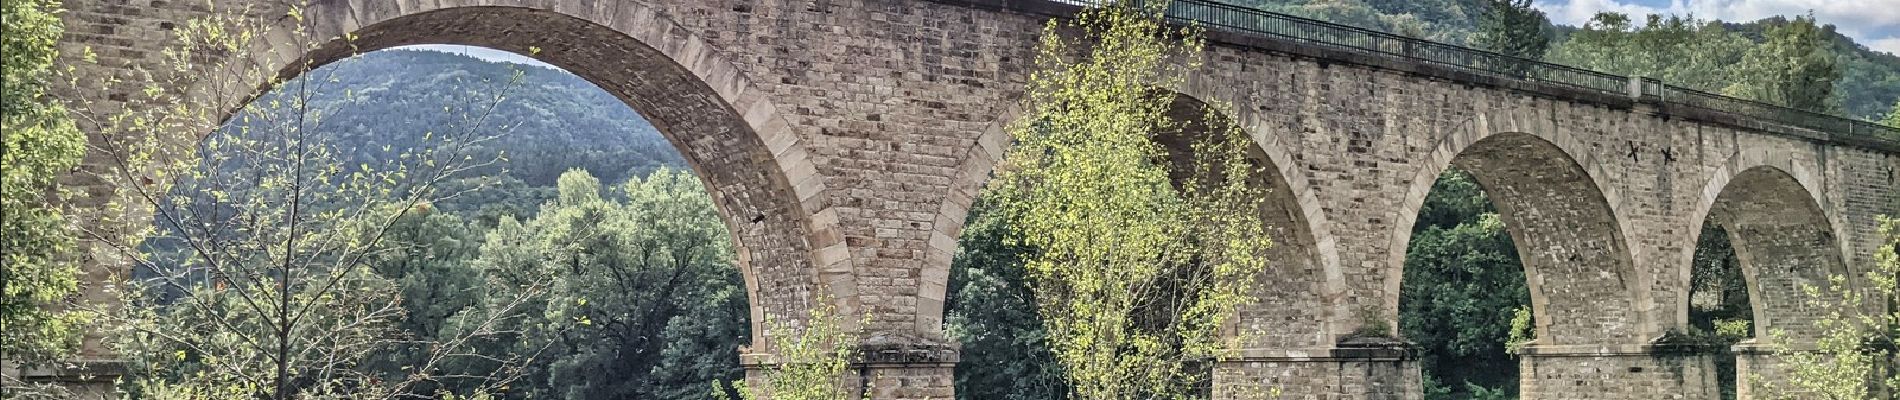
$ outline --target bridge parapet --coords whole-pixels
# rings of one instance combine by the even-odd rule
[[[1900,129],[1857,119],[1807,111],[1671,85],[1653,78],[1633,77],[1522,58],[1460,46],[1208,0],[1170,0],[1165,16],[1172,22],[1183,25],[1194,24],[1207,28],[1210,41],[1308,56],[1333,61],[1371,65],[1485,85],[1508,87],[1565,99],[1606,102],[1613,106],[1629,107],[1641,102],[1654,105],[1663,113],[1684,118],[1818,141],[1867,148],[1890,153],[1900,153]],[[1099,0],[932,0],[940,2],[1058,16],[1071,15],[1086,6],[1104,3]]]

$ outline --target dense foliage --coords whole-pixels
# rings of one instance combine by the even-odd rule
[[[521,322],[526,338],[514,344],[533,347],[546,342],[547,349],[523,348],[520,352],[544,351],[546,363],[534,365],[509,397],[584,399],[609,398],[696,399],[707,398],[714,382],[740,378],[736,349],[749,334],[743,281],[733,265],[729,238],[698,178],[664,168],[644,178],[636,177],[610,189],[583,170],[563,174],[557,184],[558,197],[542,205],[536,217],[519,223],[505,217],[481,248],[479,258],[464,261],[460,268],[477,269],[489,280],[504,282],[506,287],[529,287],[541,282],[554,282],[549,294],[526,307],[528,316]]]
[[[1822,26],[1810,16],[1797,18],[1784,24],[1770,25],[1766,31],[1765,41],[1745,52],[1729,86],[1723,89],[1724,94],[1808,111],[1839,114],[1839,98],[1832,93],[1842,74],[1837,57],[1826,39],[1835,34],[1832,26]]]
[[[1534,60],[1542,59],[1550,46],[1553,30],[1543,12],[1531,7],[1531,0],[1487,0],[1489,8],[1480,21],[1477,32],[1472,36],[1472,45],[1478,48],[1512,56]]]
[[[76,328],[81,314],[55,311],[46,307],[63,300],[78,289],[76,263],[63,261],[74,239],[57,206],[55,181],[78,163],[83,151],[84,138],[67,116],[65,109],[44,93],[56,53],[55,43],[62,33],[58,0],[22,0],[0,3],[0,22],[5,26],[0,39],[0,131],[0,216],[0,292],[0,360],[33,362],[51,360],[76,347],[78,339]],[[14,383],[0,382],[0,388]]]
[[[1374,29],[1408,36],[1453,43],[1466,44],[1494,3],[1507,0],[1227,0],[1226,3],[1242,5],[1331,22]]]
[[[337,114],[330,123],[347,163],[371,163],[421,143],[421,136],[440,128],[444,116],[418,111],[453,106],[520,71],[507,100],[496,104],[489,119],[511,130],[470,152],[499,158],[495,165],[466,170],[443,184],[458,196],[422,205],[390,230],[385,240],[390,248],[370,262],[377,273],[391,280],[403,298],[402,331],[426,340],[460,336],[473,316],[512,310],[519,316],[500,329],[512,333],[478,344],[487,351],[536,357],[518,368],[522,375],[498,395],[508,398],[618,398],[703,399],[717,382],[741,378],[735,352],[750,332],[744,287],[732,260],[729,238],[699,180],[683,170],[684,160],[663,137],[619,99],[572,74],[550,69],[497,63],[432,51],[386,50],[316,69],[340,77],[312,103],[361,102],[380,105]],[[367,366],[389,376],[402,375],[427,351],[397,349]],[[503,364],[469,361],[452,365],[452,374],[480,375]],[[442,378],[443,387],[459,390],[478,380]],[[522,302],[504,294],[545,290]]]
[[[500,133],[479,123],[503,96],[462,95],[437,109],[443,121],[409,146],[390,150],[388,157],[370,162],[349,163],[353,138],[331,128],[331,111],[363,108],[349,92],[324,102],[313,101],[310,89],[326,82],[318,71],[271,83],[273,89],[234,114],[232,126],[202,138],[182,128],[217,103],[181,100],[162,108],[138,105],[169,104],[145,99],[93,121],[134,121],[103,126],[97,148],[119,197],[115,206],[151,212],[151,231],[99,238],[138,266],[143,275],[120,293],[124,306],[110,308],[109,336],[130,373],[122,384],[140,399],[250,397],[283,400],[303,398],[377,398],[406,393],[434,393],[451,363],[491,359],[510,366],[525,359],[471,345],[506,333],[488,327],[516,316],[512,306],[462,320],[468,329],[446,338],[415,334],[408,314],[433,315],[435,305],[404,301],[409,296],[428,298],[462,283],[445,280],[439,289],[414,277],[434,271],[408,268],[412,259],[459,252],[453,244],[435,240],[387,241],[391,233],[429,229],[437,220],[406,227],[406,220],[426,215],[426,205],[451,195],[435,185],[493,160],[470,153],[468,144],[489,141]],[[195,23],[180,32],[198,39],[172,55],[239,45],[254,25],[236,25],[229,31]],[[384,374],[367,366],[394,352],[414,352],[400,359],[402,373]],[[505,384],[506,379],[490,377],[467,392],[487,392]],[[373,259],[405,268],[373,268]],[[517,298],[537,295],[537,291],[499,294]],[[153,246],[143,247],[134,240],[150,238]]]
[[[1438,399],[1467,398],[1492,391],[1515,396],[1518,369],[1516,360],[1505,352],[1515,312],[1529,307],[1529,294],[1525,281],[1525,273],[1515,247],[1495,209],[1470,175],[1455,169],[1438,177],[1421,210],[1408,248],[1400,297],[1400,333],[1420,349],[1420,364],[1430,384],[1426,393]]]
[[[1900,128],[1900,101],[1896,101],[1893,110],[1888,115],[1884,121],[1886,125],[1898,128]]]
[[[962,346],[961,360],[957,367],[956,392],[959,399],[1042,400],[1063,398],[1068,391],[1057,362],[1047,346],[1048,337],[1037,311],[1035,293],[1024,284],[1024,257],[1031,249],[1009,242],[1009,222],[984,199],[978,199],[958,240],[959,248],[953,262],[946,304],[946,329]]]
[[[1626,75],[1655,77],[1671,84],[1817,112],[1838,112],[1841,98],[1834,93],[1842,73],[1837,56],[1827,38],[1836,35],[1832,26],[1822,26],[1808,16],[1769,26],[1761,44],[1717,21],[1700,21],[1683,17],[1650,15],[1640,27],[1623,14],[1602,13],[1576,31],[1551,54],[1551,61],[1574,66]]]
[[[1657,78],[1671,84],[1713,92],[1719,91],[1736,80],[1734,66],[1740,64],[1744,55],[1753,45],[1748,39],[1716,22],[1699,21],[1677,16],[1664,17],[1653,15],[1636,22],[1624,14],[1605,13],[1599,15],[1570,34],[1567,40],[1557,45],[1548,57],[1552,62],[1625,75],[1636,75]]]

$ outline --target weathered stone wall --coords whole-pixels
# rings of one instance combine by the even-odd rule
[[[1713,356],[1696,354],[1679,354],[1633,347],[1584,349],[1574,348],[1529,348],[1521,359],[1520,397],[1530,399],[1720,399]]]
[[[1788,386],[1789,372],[1779,356],[1771,349],[1751,343],[1735,347],[1739,350],[1735,353],[1737,373],[1736,386],[1737,399],[1775,399],[1777,394],[1788,394],[1794,389]],[[1793,348],[1810,351],[1814,348],[1810,346],[1793,346]]]
[[[1766,195],[1743,174],[1770,169],[1786,175],[1778,199],[1811,200],[1812,218],[1789,221],[1815,241],[1737,241],[1750,254],[1802,254],[1798,260],[1840,259],[1845,271],[1864,271],[1875,243],[1873,215],[1898,213],[1893,187],[1900,156],[1806,137],[1826,135],[1794,129],[1744,129],[1697,111],[1531,82],[1503,81],[1413,62],[1218,33],[1205,69],[1177,91],[1193,99],[1231,103],[1267,162],[1272,196],[1264,214],[1281,247],[1258,304],[1243,311],[1234,331],[1255,335],[1240,354],[1336,354],[1341,340],[1370,326],[1395,326],[1402,263],[1414,218],[1436,176],[1451,165],[1471,170],[1496,199],[1526,261],[1542,345],[1638,346],[1686,324],[1688,266],[1700,226],[1722,196],[1747,205]],[[1062,6],[995,0],[319,0],[308,13],[319,36],[353,33],[361,50],[416,43],[472,44],[523,53],[539,47],[539,58],[575,72],[619,96],[661,128],[707,182],[735,236],[758,323],[768,314],[795,319],[822,284],[847,315],[870,314],[867,338],[919,349],[916,366],[955,360],[955,351],[940,329],[951,254],[971,202],[1008,146],[1000,128],[1013,113],[1044,15],[1011,7],[1060,12]],[[151,63],[177,23],[208,11],[201,3],[158,0],[71,0],[66,50],[89,46],[103,59],[97,66],[69,60],[86,78],[129,74],[123,63]],[[1242,358],[1219,367],[1222,383],[1280,379],[1291,398],[1370,398],[1417,393],[1417,364],[1345,357]],[[1637,383],[1706,370],[1699,361],[1667,365],[1639,356],[1526,358],[1525,385],[1532,397],[1648,399],[1664,387]],[[308,48],[276,38],[262,43],[254,67],[277,72],[296,60],[328,61],[344,54],[335,41]],[[949,368],[894,368],[899,383],[879,398],[935,397],[947,393]],[[71,95],[112,104],[125,93],[82,90]],[[75,177],[75,185],[103,196],[107,184]],[[1705,398],[1692,378],[1678,388],[1688,398]],[[1552,386],[1592,378],[1583,390]],[[99,259],[96,272],[125,266]],[[1782,291],[1787,284],[1754,285]]]
[[[1213,376],[1213,398],[1257,400],[1278,399],[1293,400],[1341,399],[1414,400],[1422,399],[1420,371],[1415,360],[1406,351],[1399,349],[1361,349],[1332,351],[1321,353],[1285,352],[1246,355],[1242,360],[1217,363]]]

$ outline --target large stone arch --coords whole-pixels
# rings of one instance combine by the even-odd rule
[[[1267,131],[1257,118],[1244,111],[1236,111],[1231,117],[1255,141],[1252,157],[1263,170],[1257,181],[1269,190],[1261,212],[1274,243],[1256,302],[1242,309],[1228,332],[1251,335],[1240,352],[1278,355],[1327,347],[1335,337],[1354,328],[1334,322],[1341,314],[1330,308],[1313,308],[1312,304],[1340,304],[1346,286],[1335,250],[1337,243],[1325,228],[1327,219],[1314,192],[1295,165],[1278,135]],[[929,262],[927,268],[943,268],[941,272],[925,272],[924,277],[943,277],[939,281],[926,280],[923,293],[942,295],[958,236],[972,204],[1014,143],[1005,129],[1022,114],[1021,106],[1011,106],[994,120],[966,151],[937,219],[938,224],[932,240],[932,257],[942,257],[944,262]],[[1175,92],[1176,100],[1170,108],[1171,117],[1185,122],[1205,119],[1203,110],[1209,101],[1228,101],[1233,98],[1205,78],[1193,77]],[[1168,150],[1178,155],[1185,151],[1185,143],[1174,143]],[[936,307],[941,312],[941,299]]]
[[[1236,123],[1254,142],[1253,155],[1262,169],[1261,184],[1269,190],[1260,214],[1275,245],[1268,255],[1270,263],[1262,278],[1260,292],[1254,294],[1256,302],[1244,307],[1236,321],[1237,333],[1248,337],[1243,355],[1273,356],[1317,352],[1333,346],[1335,340],[1349,334],[1355,327],[1346,321],[1352,314],[1347,297],[1348,285],[1337,250],[1338,242],[1332,232],[1330,219],[1304,171],[1287,150],[1294,147],[1284,142],[1290,136],[1285,132],[1274,132],[1266,119],[1252,112],[1256,108],[1239,106],[1245,97],[1236,87],[1211,76],[1193,75],[1181,86],[1180,95],[1193,103],[1176,105],[1177,110],[1197,109],[1205,106],[1204,102],[1226,103],[1232,111]]]
[[[1763,151],[1742,151],[1734,155],[1715,171],[1701,193],[1693,215],[1699,217],[1687,232],[1686,243],[1694,243],[1706,223],[1713,223],[1727,230],[1748,288],[1754,319],[1753,327],[1757,343],[1769,340],[1771,331],[1783,331],[1795,338],[1813,338],[1823,336],[1813,321],[1822,312],[1807,303],[1802,286],[1827,287],[1831,275],[1849,275],[1845,254],[1849,254],[1839,226],[1827,210],[1825,197],[1820,195],[1820,172],[1786,154]],[[1688,283],[1692,272],[1693,246],[1683,252],[1676,278]],[[1677,320],[1686,324],[1689,304],[1684,300],[1671,306]]]
[[[1495,205],[1523,260],[1539,345],[1637,344],[1646,341],[1654,332],[1648,311],[1647,281],[1635,265],[1626,225],[1616,207],[1621,203],[1619,193],[1599,180],[1605,176],[1588,145],[1554,126],[1549,117],[1526,111],[1479,112],[1470,123],[1449,131],[1422,163],[1405,195],[1391,243],[1384,309],[1395,322],[1405,257],[1417,215],[1438,176],[1453,165],[1471,173]]]
[[[713,197],[735,245],[738,266],[745,277],[753,327],[753,351],[766,351],[763,325],[768,315],[780,320],[801,320],[821,284],[846,313],[858,309],[850,258],[823,183],[801,139],[764,92],[758,89],[718,50],[656,9],[630,1],[568,2],[530,2],[499,0],[398,1],[326,0],[307,5],[303,19],[267,15],[276,21],[243,53],[250,57],[223,63],[223,75],[243,78],[207,80],[186,89],[186,93],[235,111],[278,79],[287,79],[308,69],[362,52],[413,44],[469,44],[529,55],[579,75],[612,94],[648,119],[682,154]]]

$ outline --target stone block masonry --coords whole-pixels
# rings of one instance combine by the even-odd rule
[[[1527,268],[1541,350],[1523,359],[1523,393],[1531,399],[1706,399],[1714,397],[1707,359],[1650,353],[1648,342],[1687,324],[1689,261],[1703,220],[1730,225],[1759,301],[1758,320],[1799,331],[1814,315],[1790,302],[1791,282],[1866,269],[1876,242],[1874,216],[1900,214],[1893,189],[1900,157],[1886,147],[1837,141],[1827,132],[1539,82],[1513,80],[1396,57],[1355,53],[1324,45],[1215,31],[1206,67],[1176,91],[1196,101],[1228,103],[1256,142],[1273,195],[1265,212],[1279,248],[1259,304],[1242,311],[1237,327],[1255,333],[1213,376],[1222,399],[1272,387],[1288,399],[1416,399],[1420,389],[1416,362],[1396,353],[1355,348],[1346,339],[1373,326],[1395,326],[1403,257],[1414,219],[1435,177],[1451,165],[1471,171],[1496,201]],[[756,325],[767,315],[795,321],[824,291],[844,315],[869,314],[865,364],[875,399],[950,399],[956,347],[941,328],[950,260],[971,203],[1009,144],[1001,129],[1015,111],[1044,20],[1074,8],[1036,0],[316,0],[309,5],[316,47],[268,35],[252,46],[245,76],[274,77],[302,60],[323,63],[343,57],[352,44],[361,51],[419,43],[469,44],[528,54],[594,81],[648,118],[679,148],[711,192],[733,234]],[[65,50],[93,49],[104,62],[62,61],[90,77],[127,76],[132,66],[156,62],[174,27],[209,11],[204,3],[162,0],[67,0]],[[71,185],[94,198],[76,203],[82,223],[104,224],[109,184],[75,177]],[[109,279],[130,266],[109,256],[89,260],[92,280]],[[126,93],[82,89],[62,96],[110,105],[126,100]],[[272,2],[215,0],[221,9],[251,3],[266,17],[284,12]],[[262,81],[172,88],[193,97],[213,87],[257,88]],[[874,358],[890,347],[904,349],[901,358]],[[754,337],[752,351],[769,355],[767,341]],[[1748,232],[1800,232],[1798,240]],[[109,360],[110,354],[95,348],[87,357]]]

